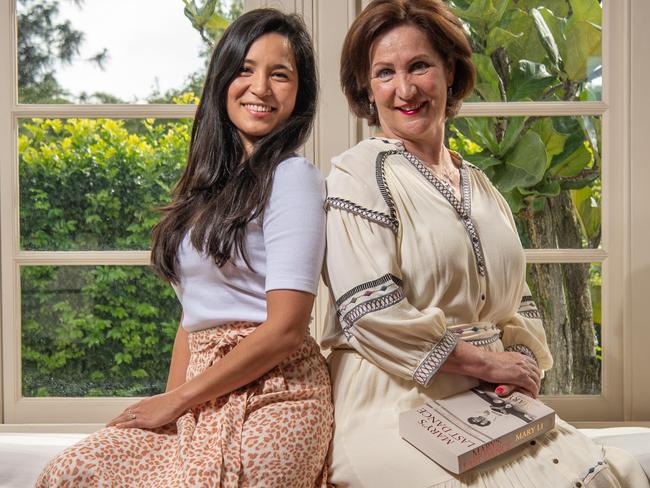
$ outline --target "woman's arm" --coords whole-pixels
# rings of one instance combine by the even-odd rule
[[[272,290],[267,293],[267,320],[256,328],[254,332],[244,339],[226,356],[190,381],[172,391],[184,409],[224,395],[259,378],[281,362],[300,347],[306,336],[315,295],[305,292],[290,290]]]
[[[508,394],[514,389],[520,389],[525,393],[536,398],[539,391],[541,378],[541,371],[534,360],[526,355],[515,352],[497,352],[487,351],[464,341],[459,341],[455,348],[441,366],[439,371],[470,376],[491,383],[499,384],[508,389]]]
[[[267,293],[267,320],[260,325],[225,356],[196,377],[163,394],[147,398],[131,406],[106,425],[121,427],[154,428],[171,422],[178,418],[183,412],[196,405],[224,395],[257,379],[277,365],[300,347],[307,333],[314,297],[312,293],[290,290],[272,290]]]
[[[181,317],[173,346],[171,362],[165,391],[169,392],[186,382],[186,374],[190,355],[187,331],[182,326],[182,317]]]

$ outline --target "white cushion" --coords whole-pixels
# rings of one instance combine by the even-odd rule
[[[614,428],[596,429],[580,429],[581,432],[596,442],[605,446],[617,447],[626,450],[638,460],[650,480],[650,428],[634,427],[612,427]]]
[[[84,438],[88,434],[48,434],[26,433],[0,433],[0,488],[22,488],[33,486],[40,472],[50,459],[65,448]],[[638,427],[618,427],[602,429],[579,429],[586,435],[602,445],[622,448],[636,457],[650,480],[650,429]]]
[[[33,486],[39,474],[49,460],[65,448],[84,438],[88,434],[46,434],[24,433],[0,433],[0,488],[23,488]]]

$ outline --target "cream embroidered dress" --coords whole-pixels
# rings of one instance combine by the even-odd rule
[[[461,200],[396,140],[374,138],[363,141],[334,160],[328,186],[327,248],[325,278],[330,290],[331,310],[322,335],[322,347],[333,349],[329,359],[335,408],[335,433],[330,455],[330,482],[340,487],[367,488],[482,487],[649,487],[647,480],[637,462],[620,450],[603,450],[558,418],[556,430],[460,478],[446,472],[398,436],[398,413],[424,403],[427,399],[444,397],[477,385],[473,378],[439,372],[441,366],[460,339],[493,351],[512,349],[532,353],[543,370],[553,366],[540,317],[525,281],[525,258],[508,205],[482,172],[464,161],[461,165]]]

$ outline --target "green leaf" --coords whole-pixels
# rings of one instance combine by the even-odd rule
[[[499,168],[495,176],[497,185],[502,191],[507,192],[517,187],[529,187],[538,183],[543,178],[546,168],[546,164],[547,158],[544,145],[540,137],[536,132],[529,130],[519,141],[515,147],[505,157],[505,164],[503,168]]]
[[[584,232],[588,239],[592,240],[596,238],[600,235],[601,225],[601,215],[598,197],[590,186],[585,187],[571,191],[571,197],[576,208],[579,219]]]
[[[539,39],[536,33],[536,28],[532,16],[527,12],[517,8],[509,12],[506,19],[508,28],[513,34],[517,34],[519,37],[509,45],[507,50],[510,61],[514,64],[521,60],[526,60],[538,63],[542,63],[546,57],[546,52]]]
[[[520,60],[515,68],[513,69],[510,82],[508,83],[507,94],[510,101],[538,99],[544,92],[548,88],[556,81],[556,77],[549,73],[545,65],[524,60]]]
[[[520,193],[525,196],[546,197],[554,197],[559,195],[561,188],[559,182],[551,180],[545,179],[533,187],[528,189],[519,188]]]
[[[472,59],[477,71],[477,82],[474,89],[481,95],[484,100],[489,101],[501,101],[501,96],[499,88],[499,78],[490,57],[483,54],[475,53],[472,55]]]
[[[566,29],[566,55],[564,55],[564,71],[569,80],[576,81],[580,81],[586,79],[588,74],[588,63],[590,57],[600,57],[601,43],[602,36],[600,28],[589,22],[585,21],[575,21],[573,17],[568,23]]]
[[[549,172],[552,176],[571,177],[577,176],[585,169],[592,159],[592,155],[583,142],[571,153],[558,161],[554,160]]]
[[[557,44],[553,35],[543,16],[538,9],[533,8],[531,11],[540,41],[546,52],[555,70],[559,70],[560,64],[562,61]]]
[[[469,118],[463,119],[464,124],[468,131],[469,132],[464,134],[475,143],[482,147],[487,149],[495,155],[498,151],[498,144],[495,137],[494,128],[492,124],[492,119],[485,117],[478,117],[476,118]]]
[[[550,167],[553,157],[559,154],[561,154],[564,149],[565,143],[569,136],[560,133],[556,131],[550,118],[543,118],[535,123],[532,127],[533,130],[539,134],[545,146],[547,155],[547,168]]]
[[[573,18],[579,21],[584,21],[592,23],[599,27],[602,25],[602,9],[598,0],[569,0],[573,14]]]
[[[202,21],[207,21],[213,14],[217,5],[217,0],[207,0],[204,5],[200,8],[198,10]]]
[[[490,31],[487,37],[487,44],[484,52],[488,55],[490,55],[500,47],[506,48],[513,42],[519,39],[524,34],[520,33],[516,34],[504,29],[500,27],[493,27]]]
[[[593,123],[592,117],[588,116],[583,116],[578,119],[580,124],[588,138],[592,151],[599,151],[598,136],[598,132],[596,124]]]
[[[215,34],[227,28],[229,24],[228,20],[222,16],[218,14],[213,14],[210,18],[206,23],[205,26],[208,31]]]
[[[511,117],[504,120],[507,126],[504,136],[499,146],[499,150],[497,154],[501,156],[508,152],[512,147],[514,143],[518,140],[525,123],[526,117]]]
[[[525,200],[521,193],[516,188],[512,190],[507,192],[500,191],[506,200],[513,214],[516,214],[526,206]]]
[[[538,7],[543,2],[544,7],[550,11],[555,15],[559,17],[567,17],[569,13],[569,6],[566,0],[545,0],[542,2],[539,0],[524,0],[523,3],[525,8],[528,10]]]
[[[484,171],[493,166],[499,165],[503,162],[491,156],[489,152],[485,151],[484,152],[465,156],[464,159]]]
[[[450,8],[455,15],[469,23],[474,27],[483,30],[486,25],[486,19],[491,15],[495,14],[496,10],[490,0],[472,0],[467,8],[462,8],[452,5]]]

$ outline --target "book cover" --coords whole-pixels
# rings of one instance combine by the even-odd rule
[[[474,388],[468,391],[443,399],[428,402],[420,407],[401,413],[399,417],[399,432],[401,437],[444,468],[456,474],[460,474],[540,435],[553,428],[555,424],[555,412],[540,401],[518,392],[513,393],[506,397],[500,397],[488,389]]]

